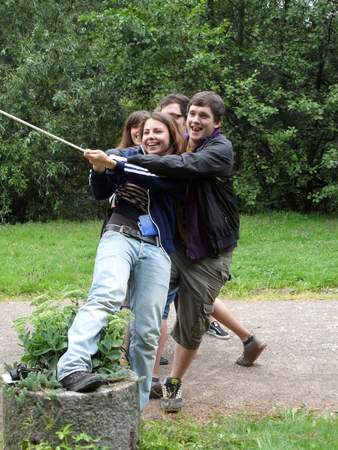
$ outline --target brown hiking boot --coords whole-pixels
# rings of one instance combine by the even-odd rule
[[[244,344],[244,349],[242,354],[236,361],[237,364],[243,366],[248,367],[252,365],[267,346],[266,344],[259,341],[255,336],[251,336],[246,344]]]
[[[72,373],[61,380],[60,382],[65,389],[68,390],[78,392],[92,392],[105,383],[105,380],[97,373],[91,373],[84,371],[78,371]]]

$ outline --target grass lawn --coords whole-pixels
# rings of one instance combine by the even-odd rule
[[[306,291],[324,294],[338,294],[338,223],[337,218],[331,218],[320,215],[303,215],[292,213],[272,213],[263,215],[247,216],[242,217],[241,228],[241,236],[238,248],[234,254],[232,269],[233,278],[231,282],[223,288],[223,293],[235,297],[276,294],[288,298],[292,295],[302,294]]]
[[[248,297],[265,298],[287,298],[301,296],[325,298],[338,295],[338,223],[336,218],[319,215],[303,215],[295,213],[271,213],[251,216],[242,216],[241,229],[241,238],[234,254],[232,269],[232,281],[223,288],[222,296],[233,298]],[[46,223],[32,223],[13,225],[0,225],[0,298],[27,298],[39,295],[49,296],[54,298],[77,297],[85,297],[90,286],[97,243],[101,226],[100,221],[76,222],[65,222],[57,221]]]
[[[338,450],[338,415],[320,416],[304,410],[288,410],[274,416],[262,417],[249,417],[241,416],[219,417],[207,423],[200,424],[193,420],[178,418],[156,421],[143,421],[140,450],[191,450],[195,449],[206,450],[296,450],[304,449],[329,450]]]
[[[179,415],[156,421],[143,420],[142,424],[139,450],[258,450],[338,450],[338,415],[320,415],[300,409],[301,410],[287,410],[273,416],[261,417],[253,417],[240,415],[228,417],[217,417],[213,420],[202,424],[193,419],[184,418]],[[47,450],[54,450],[49,446],[31,446],[30,449],[37,448]],[[0,432],[0,448],[2,448],[2,436]],[[98,450],[101,447],[89,447]],[[90,448],[81,446],[80,449]],[[69,446],[61,448],[68,449]]]

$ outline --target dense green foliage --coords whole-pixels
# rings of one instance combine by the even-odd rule
[[[338,223],[335,218],[317,214],[282,213],[276,212],[268,214],[243,215],[241,225],[241,238],[237,249],[235,250],[231,269],[233,279],[222,289],[222,295],[228,298],[287,298],[301,296],[323,298],[337,295],[337,277]],[[0,225],[0,298],[39,297],[43,299],[85,298],[91,283],[96,248],[98,244],[101,222],[97,221],[68,222],[55,221],[46,223],[30,223],[11,225]]]
[[[221,94],[227,104],[223,130],[232,139],[237,155],[236,189],[243,209],[286,208],[302,211],[337,211],[338,188],[335,175],[338,167],[337,118],[338,98],[337,6],[335,0],[240,0],[235,2],[228,0],[139,0],[72,1],[38,0],[31,2],[4,0],[0,5],[0,107],[73,142],[87,147],[108,148],[115,144],[126,115],[134,109],[153,108],[161,97],[170,92],[179,91],[190,95],[199,90],[213,89]],[[87,164],[77,152],[1,117],[0,122],[0,220],[5,221],[67,217],[79,218],[97,213],[90,201],[87,184]]]

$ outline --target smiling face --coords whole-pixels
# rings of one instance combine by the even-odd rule
[[[138,124],[138,126],[134,126],[130,128],[130,134],[132,142],[136,145],[140,145],[141,143],[141,128]]]
[[[169,131],[166,125],[158,120],[151,118],[146,120],[143,128],[142,143],[146,153],[150,154],[163,155],[168,154],[168,150],[170,146],[170,138]]]
[[[199,106],[191,105],[188,112],[187,121],[187,129],[189,136],[189,145],[194,148],[198,146],[202,141],[212,134],[215,128],[219,128],[221,124],[220,120],[217,121],[215,120],[210,107],[206,106]]]

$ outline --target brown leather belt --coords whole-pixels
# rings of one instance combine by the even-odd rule
[[[118,232],[126,236],[135,238],[136,239],[158,246],[159,245],[159,241],[158,236],[142,236],[140,232],[132,227],[125,225],[109,224],[104,227],[104,232],[109,231],[113,231]]]

